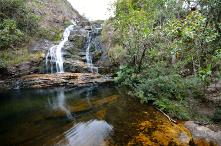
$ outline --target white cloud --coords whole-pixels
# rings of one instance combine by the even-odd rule
[[[109,8],[109,5],[108,5],[111,1],[111,3],[115,0],[68,0],[72,5],[74,9],[76,9],[81,15],[85,14],[85,16],[91,20],[95,20],[102,19],[100,20],[108,19],[111,13],[106,9]]]

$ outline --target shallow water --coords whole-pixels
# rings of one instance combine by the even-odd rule
[[[108,83],[110,84],[105,84],[90,86],[71,88],[63,87],[39,89],[27,89],[0,91],[0,145],[34,145],[38,146],[43,145],[55,145],[59,146],[63,145],[78,146],[90,146],[115,145],[119,146],[130,145],[184,145],[178,139],[181,132],[185,132],[188,133],[188,130],[182,127],[182,122],[176,126],[172,126],[170,122],[163,115],[147,104],[140,104],[139,100],[123,95],[113,86],[115,85]],[[126,91],[124,89],[120,91]]]

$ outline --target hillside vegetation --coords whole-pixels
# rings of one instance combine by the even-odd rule
[[[220,37],[221,31],[221,2],[218,0],[197,0],[193,2],[186,0],[136,0],[117,0],[112,6],[116,16],[105,22],[104,28],[102,32],[103,36],[101,40],[110,46],[109,53],[113,64],[119,66],[119,72],[117,72],[116,82],[132,87],[133,91],[128,93],[132,96],[139,97],[142,102],[150,102],[154,105],[174,116],[181,119],[190,119],[195,117],[191,110],[193,101],[209,102],[205,99],[206,88],[213,82],[218,82],[220,77],[221,57],[221,41]],[[214,116],[204,117],[203,121],[208,118],[219,121],[221,118],[218,113],[221,113],[220,107],[221,105],[218,101],[214,101]]]
[[[19,62],[17,58],[20,57],[20,61],[24,60],[31,57],[36,54],[31,54],[28,52],[27,45],[32,41],[43,39],[47,39],[51,41],[57,41],[61,39],[63,30],[65,26],[72,24],[70,20],[84,20],[84,18],[80,16],[76,10],[74,10],[70,3],[66,0],[0,0],[0,67],[4,67],[6,65],[14,63]],[[22,55],[26,53],[26,56]]]

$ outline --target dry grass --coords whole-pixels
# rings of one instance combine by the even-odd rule
[[[39,17],[41,21],[40,22],[40,26],[44,28],[50,27],[55,28],[60,27],[60,26],[65,24],[66,23],[71,21],[69,20],[76,20],[76,19],[80,20],[84,18],[80,16],[76,10],[72,8],[71,4],[67,1],[61,0],[40,0],[45,3],[46,3],[46,6],[44,6],[40,7],[33,2],[28,2],[28,4],[33,10],[34,8],[35,15],[36,13]]]

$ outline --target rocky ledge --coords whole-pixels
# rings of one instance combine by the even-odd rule
[[[39,88],[43,87],[62,86],[81,86],[87,84],[95,84],[99,83],[110,82],[114,80],[110,78],[106,75],[106,76],[98,74],[99,73],[57,73],[55,74],[41,74],[27,75],[20,78],[14,79],[10,79],[2,81],[0,81],[0,89],[9,89],[28,88]]]
[[[196,145],[200,145],[200,144],[199,140],[206,140],[208,142],[210,142],[217,143],[212,145],[216,145],[221,146],[221,131],[217,130],[219,131],[213,131],[208,128],[209,125],[205,126],[201,125],[201,123],[190,121],[188,121],[184,123],[184,126],[190,130],[192,134],[192,136]],[[196,139],[200,139],[198,140]]]

